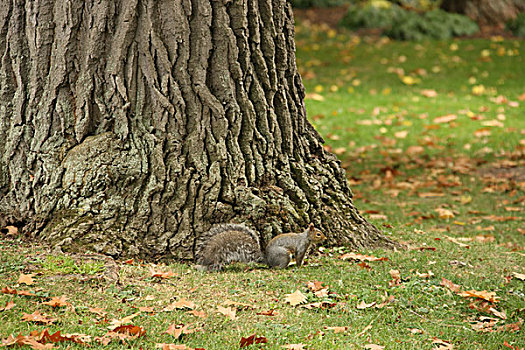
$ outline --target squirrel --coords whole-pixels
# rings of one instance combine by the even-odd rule
[[[305,255],[309,247],[314,243],[322,241],[326,239],[325,235],[311,224],[306,230],[301,233],[291,233],[281,234],[275,237],[268,243],[264,252],[261,251],[258,235],[254,231],[243,225],[237,224],[222,224],[213,227],[204,236],[204,241],[197,249],[197,269],[210,271],[221,270],[223,266],[232,262],[257,263],[263,263],[273,268],[286,268],[290,262],[290,254],[294,255],[297,265],[301,266]]]

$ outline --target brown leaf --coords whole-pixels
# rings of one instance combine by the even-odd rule
[[[182,298],[168,306],[163,310],[166,311],[172,311],[175,309],[186,309],[184,308],[190,309],[194,309],[196,305],[195,304],[194,302]]]
[[[232,320],[234,320],[237,318],[236,315],[236,309],[235,309],[231,307],[226,307],[218,306],[218,312],[228,317]]]
[[[40,314],[40,313],[37,309],[33,314],[29,314],[25,313],[23,315],[22,320],[28,322],[33,322],[46,325],[54,323],[57,320],[48,317],[48,316],[44,314]]]
[[[288,344],[281,346],[282,348],[290,350],[304,350],[305,348],[305,344],[298,343],[300,344]]]
[[[346,326],[340,327],[334,326],[336,327],[325,327],[325,329],[329,330],[333,330],[335,334],[340,333],[345,333],[348,329],[348,327]]]
[[[461,291],[462,287],[459,285],[455,284],[449,280],[442,278],[440,285],[447,287],[447,288],[456,293],[458,293]]]
[[[363,301],[362,301],[355,307],[358,309],[364,309],[374,307],[376,304],[376,302],[373,302],[368,304]]]
[[[318,281],[314,281],[314,282],[309,281],[307,284],[307,287],[313,292],[315,292],[321,290],[328,287],[324,286],[323,287],[323,282]]]
[[[141,314],[140,310],[139,312],[133,314],[125,317],[121,319],[114,319],[111,321],[111,325],[108,327],[110,330],[114,330],[116,328],[126,324],[126,323],[130,323],[132,319]]]
[[[351,253],[347,253],[340,256],[340,259],[345,260],[351,259],[355,260],[368,261],[388,261],[388,258],[384,257],[379,258],[372,256],[364,255],[360,254],[356,254],[352,252]]]
[[[133,325],[124,325],[116,327],[112,331],[112,332],[117,333],[128,335],[135,338],[141,337],[145,335],[146,331],[143,327],[141,327]]]
[[[43,344],[38,342],[34,337],[30,336],[24,336],[20,334],[15,338],[12,334],[6,339],[2,341],[0,346],[5,347],[15,345],[21,346],[26,345],[32,348],[32,349],[41,350],[53,349],[55,348],[53,344]]]
[[[274,310],[276,309],[269,309],[271,310],[256,313],[257,315],[272,316],[276,316],[278,313]]]
[[[472,297],[482,299],[488,301],[492,303],[496,303],[499,302],[500,297],[496,296],[496,293],[494,292],[480,291],[470,290],[469,291],[465,291],[457,294],[464,297]]]
[[[92,313],[94,313],[102,317],[103,317],[108,313],[103,309],[105,308],[89,308],[88,311]]]
[[[241,348],[254,344],[267,343],[267,338],[263,337],[264,336],[258,337],[257,338],[256,334],[254,334],[246,338],[242,337],[241,336],[240,346]]]
[[[14,226],[7,226],[0,231],[7,231],[6,234],[8,236],[16,236],[18,233],[18,228]]]
[[[21,273],[18,280],[18,283],[21,284],[31,285],[34,284],[34,281],[32,277],[35,275],[33,274],[23,274]]]
[[[305,295],[298,290],[297,289],[294,293],[288,294],[286,295],[285,300],[286,302],[291,304],[291,306],[295,306],[304,303],[306,300],[307,299]]]
[[[151,276],[155,278],[156,277],[164,279],[168,279],[174,276],[176,276],[176,274],[171,271],[165,272],[159,271],[155,271],[153,267],[150,266],[149,269]]]
[[[191,324],[189,325],[185,325],[173,323],[168,328],[165,332],[166,333],[172,335],[175,339],[179,339],[182,334],[189,334],[202,330],[202,328],[195,328],[191,327],[190,329]]]
[[[385,346],[381,346],[376,344],[368,344],[364,346],[364,349],[371,350],[381,350],[385,349]]]
[[[46,302],[42,302],[42,304],[52,306],[53,308],[66,306],[70,306],[71,304],[66,301],[69,298],[64,295],[60,297],[52,297],[52,299],[51,300]]]
[[[457,115],[453,114],[450,114],[438,117],[437,117],[432,121],[437,124],[444,123],[449,123],[456,120],[457,119]]]
[[[13,301],[7,301],[5,306],[2,308],[0,308],[0,312],[7,311],[13,308],[15,305]]]
[[[205,318],[207,317],[206,313],[202,310],[198,311],[199,310],[190,310],[192,311],[188,311],[185,313],[201,318]]]

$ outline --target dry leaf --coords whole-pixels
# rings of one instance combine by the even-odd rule
[[[236,309],[235,309],[231,307],[226,307],[218,306],[218,312],[228,317],[232,320],[234,320],[237,318],[236,315]]]
[[[182,334],[189,334],[197,332],[202,330],[203,329],[199,327],[195,328],[190,328],[191,324],[189,325],[185,325],[173,323],[168,328],[165,332],[166,333],[172,335],[175,339],[179,339]]]
[[[442,278],[440,285],[447,287],[447,288],[456,293],[458,293],[461,291],[462,287],[459,285],[455,284],[449,280]]]
[[[103,317],[108,313],[103,309],[105,308],[89,308],[88,311],[92,313],[94,313],[102,317]]]
[[[461,242],[457,239],[449,236],[445,236],[446,239],[460,246],[460,247],[469,249],[470,247],[470,246]]]
[[[110,332],[126,335],[135,338],[141,337],[145,335],[146,331],[143,327],[141,327],[133,325],[123,325],[117,327]]]
[[[282,348],[290,350],[304,350],[305,348],[305,344],[301,344],[301,343],[299,344],[287,344],[282,346]]]
[[[52,297],[52,299],[51,300],[46,302],[42,302],[42,304],[52,306],[53,308],[57,307],[70,306],[71,304],[66,301],[69,298],[64,295],[60,297]]]
[[[5,311],[12,309],[15,305],[14,302],[10,301],[7,301],[5,306],[2,308],[0,308],[0,312]]]
[[[355,336],[359,337],[363,335],[369,330],[373,327],[372,326],[373,321],[368,325],[360,332]]]
[[[37,309],[33,314],[29,314],[25,313],[23,315],[22,320],[28,322],[33,322],[48,325],[53,323],[57,320],[55,319],[50,318],[45,314],[41,314]]]
[[[323,286],[323,283],[319,281],[310,282],[310,280],[307,284],[307,286],[311,291],[315,292],[321,290],[325,288],[329,288],[327,286]]]
[[[306,300],[307,299],[305,295],[298,290],[297,289],[294,293],[286,295],[285,300],[286,302],[291,304],[291,306],[295,306],[304,303]]]
[[[187,313],[200,318],[204,318],[208,316],[206,314],[203,310],[197,311],[199,310],[193,310],[185,312]]]
[[[499,298],[496,294],[495,292],[480,291],[470,290],[469,291],[465,291],[457,294],[464,297],[472,297],[485,300],[491,302],[491,303],[495,303],[499,302]]]
[[[373,302],[368,304],[363,301],[362,301],[355,307],[358,309],[363,309],[370,308],[376,305],[376,302]]]
[[[443,219],[447,219],[454,218],[455,216],[453,212],[451,210],[443,208],[436,208],[435,210],[438,214],[439,218]]]
[[[166,279],[168,279],[174,276],[176,276],[176,274],[171,271],[165,272],[159,271],[155,271],[153,267],[150,266],[149,269],[151,276],[151,277],[156,277]]]
[[[336,327],[325,327],[325,329],[329,330],[333,330],[335,334],[340,333],[345,333],[348,329],[348,327],[346,326],[340,327],[334,326]]]
[[[181,299],[171,304],[162,310],[165,311],[172,311],[175,309],[182,309],[186,308],[190,309],[194,309],[196,305],[195,304],[194,302],[186,300],[187,299],[182,298]]]
[[[513,271],[512,275],[514,278],[524,281],[525,279],[525,274],[514,272]]]
[[[241,336],[240,346],[241,348],[254,344],[267,343],[267,339],[265,337],[261,336],[262,337],[257,337],[256,334],[254,334],[246,338],[242,337]]]
[[[110,330],[114,330],[116,328],[126,324],[127,323],[131,322],[132,319],[137,316],[141,314],[140,310],[139,312],[133,314],[128,316],[121,319],[114,319],[111,321],[111,325],[108,327]]]
[[[343,254],[340,258],[340,259],[345,260],[349,259],[365,261],[388,261],[388,258],[384,257],[378,258],[373,256],[369,256],[360,254],[356,254],[352,252],[353,253],[349,253]]]
[[[426,97],[436,97],[438,94],[435,90],[425,89],[420,91],[421,95],[425,96]]]
[[[456,120],[457,119],[457,115],[453,114],[450,114],[448,115],[437,117],[432,121],[437,124],[444,123],[449,123]]]
[[[364,349],[371,350],[379,350],[386,349],[384,348],[386,347],[375,344],[368,344],[364,346]]]
[[[18,280],[18,283],[21,284],[31,285],[34,284],[34,281],[32,277],[35,275],[33,274],[23,274],[21,273]]]
[[[163,350],[194,350],[194,348],[189,347],[183,344],[163,343],[158,343],[154,346],[157,348],[159,348]]]

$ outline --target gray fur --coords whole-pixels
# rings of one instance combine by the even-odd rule
[[[254,231],[243,225],[237,224],[221,224],[213,227],[207,232],[201,236],[201,243],[197,249],[197,263],[201,265],[208,270],[220,270],[225,265],[235,262],[244,262],[242,263],[256,262],[263,263],[265,260],[260,248],[259,239],[257,235]]]

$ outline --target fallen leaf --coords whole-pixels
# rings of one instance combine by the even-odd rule
[[[15,305],[13,301],[7,301],[4,307],[2,308],[0,308],[0,312],[5,311],[7,311],[13,308]]]
[[[288,344],[281,346],[282,348],[290,350],[304,350],[305,348],[305,344],[298,343],[300,344]]]
[[[340,256],[340,259],[345,260],[349,259],[367,261],[388,261],[388,258],[384,257],[379,258],[372,256],[364,255],[360,254],[356,254],[352,252],[351,253],[347,253]]]
[[[325,329],[329,330],[333,330],[335,334],[340,333],[345,333],[348,329],[348,327],[347,326],[339,327],[336,326],[332,327],[325,327]]]
[[[439,94],[434,90],[429,89],[425,89],[420,91],[421,95],[422,95],[429,98],[434,97],[435,97]]]
[[[449,236],[445,236],[446,239],[458,245],[463,248],[469,249],[470,247],[470,246],[461,242],[455,238]]]
[[[443,208],[436,208],[435,210],[438,214],[439,218],[443,219],[447,219],[454,218],[455,216],[453,212],[451,210]]]
[[[499,302],[500,297],[496,296],[496,292],[490,292],[483,290],[485,291],[468,290],[470,291],[465,291],[457,294],[464,297],[472,297],[482,299],[490,302],[493,303]]]
[[[513,271],[512,275],[514,278],[524,281],[525,279],[525,274],[514,272]]]
[[[447,287],[447,288],[456,293],[458,293],[461,291],[462,287],[459,285],[455,284],[449,280],[442,278],[440,285]]]
[[[146,331],[143,327],[136,326],[134,325],[121,325],[123,326],[119,326],[112,330],[112,332],[121,334],[128,335],[135,338],[141,337],[145,335]]]
[[[231,320],[235,320],[237,318],[236,315],[236,309],[235,309],[231,307],[226,307],[218,306],[218,312],[231,319]]]
[[[111,321],[111,325],[108,327],[110,330],[114,330],[116,328],[126,324],[126,323],[130,323],[132,319],[141,314],[140,310],[139,312],[133,314],[125,317],[121,319],[114,319]]]
[[[153,267],[150,266],[149,269],[151,276],[151,277],[155,278],[156,277],[164,279],[168,279],[174,276],[176,276],[176,274],[171,271],[165,272],[159,271],[155,271]]]
[[[381,346],[376,344],[368,344],[364,346],[364,349],[371,350],[381,350],[385,348],[385,346]]]
[[[196,306],[194,302],[186,300],[187,299],[182,298],[175,302],[174,302],[162,310],[165,311],[172,311],[175,309],[186,309],[184,308],[190,309],[194,309]]]
[[[256,334],[253,334],[247,338],[241,337],[240,346],[241,348],[254,344],[267,343],[267,339],[265,337],[261,336],[262,337],[257,337]]]
[[[23,274],[21,273],[19,277],[18,282],[20,284],[33,285],[34,283],[34,281],[32,277],[35,275],[33,274]]]
[[[288,294],[286,295],[285,300],[286,302],[291,304],[291,306],[295,306],[304,303],[306,300],[307,299],[305,295],[298,290],[297,289],[294,293]]]
[[[363,301],[362,301],[355,307],[358,309],[363,309],[370,308],[376,305],[376,302],[373,302],[368,304]]]
[[[446,115],[434,118],[433,122],[437,124],[445,123],[449,123],[456,120],[457,119],[457,115],[453,114],[449,114],[447,115]]]
[[[207,317],[206,313],[202,310],[193,310],[185,312],[187,313],[200,318],[204,318]]]
[[[194,348],[189,347],[183,344],[163,343],[156,343],[155,347],[164,350],[194,350]]]
[[[102,317],[103,317],[108,313],[102,308],[89,308],[88,311],[92,313],[94,313]]]
[[[202,328],[198,327],[190,327],[193,325],[184,325],[180,324],[172,323],[165,332],[166,333],[173,336],[175,339],[179,339],[182,334],[191,334],[202,330]]]
[[[28,322],[34,322],[36,323],[48,325],[53,323],[57,320],[47,316],[46,314],[42,314],[37,310],[32,314],[23,313],[22,320]]]
[[[60,297],[52,297],[52,299],[51,300],[46,302],[42,302],[42,304],[52,306],[53,308],[57,307],[70,306],[71,304],[66,301],[69,298],[64,295]]]

